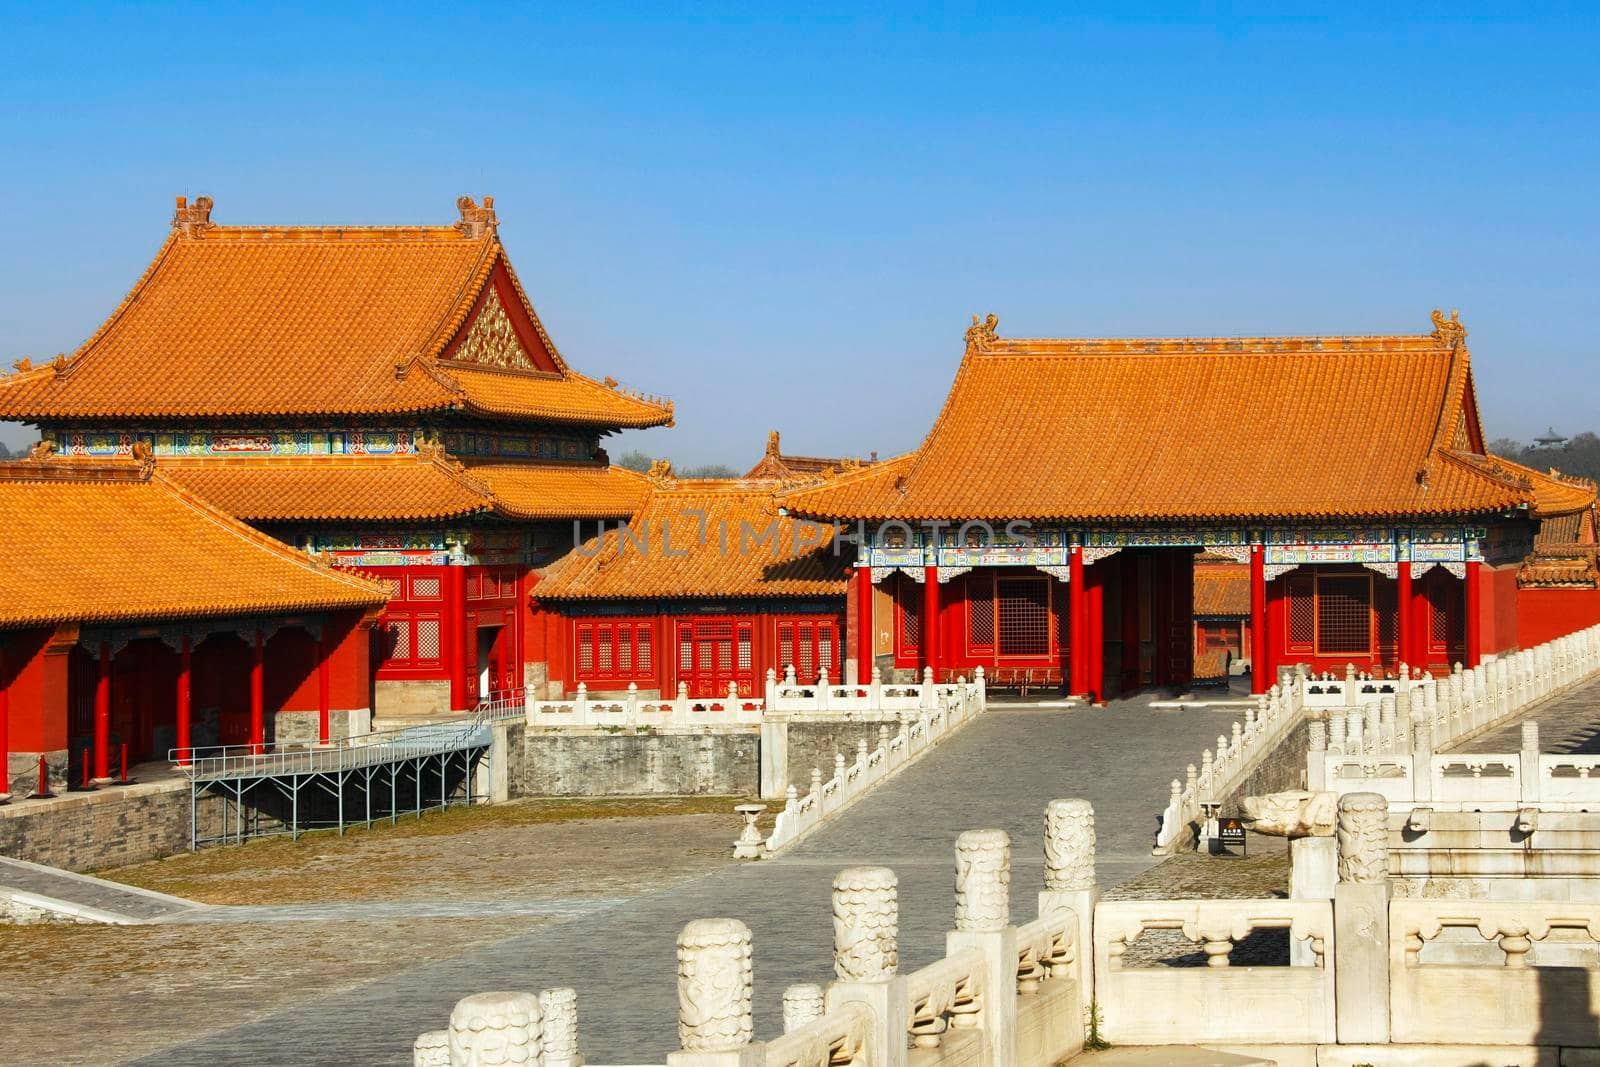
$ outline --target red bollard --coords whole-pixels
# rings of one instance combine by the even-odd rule
[[[86,790],[93,788],[91,776],[90,755],[90,749],[86,747],[83,751],[83,761],[82,788]]]
[[[54,797],[49,788],[48,770],[46,756],[40,755],[39,760],[37,789],[33,797],[42,799]]]
[[[120,783],[127,784],[128,780],[128,762],[127,757],[128,749],[127,742],[122,742],[120,748]]]

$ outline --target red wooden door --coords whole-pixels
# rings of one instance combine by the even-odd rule
[[[736,684],[740,696],[753,696],[755,691],[752,661],[752,626],[751,622],[732,619],[702,619],[678,623],[678,681],[687,683],[689,696],[696,699],[726,696],[730,683]]]

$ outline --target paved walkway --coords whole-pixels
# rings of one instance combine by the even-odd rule
[[[1508,724],[1489,731],[1460,745],[1447,748],[1448,752],[1501,754],[1518,752],[1521,747],[1521,722],[1531,718],[1539,723],[1541,751],[1554,754],[1600,754],[1600,679],[1595,679],[1542,704],[1530,715],[1516,717]]]
[[[944,933],[953,922],[954,837],[967,828],[1002,826],[1013,836],[1013,908],[1018,920],[1032,919],[1042,878],[1042,811],[1048,799],[1084,796],[1096,805],[1101,884],[1111,885],[1153,865],[1149,850],[1169,779],[1233,719],[1212,711],[1159,711],[1132,702],[1097,711],[996,707],[801,845],[777,860],[734,866],[616,906],[590,906],[572,918],[450,959],[396,972],[393,976],[167,1050],[142,1062],[167,1067],[224,1063],[407,1064],[415,1033],[444,1026],[454,1000],[473,992],[569,985],[578,989],[583,1053],[593,1063],[662,1063],[676,1035],[675,939],[683,924],[698,917],[734,916],[754,930],[757,1027],[760,1034],[778,1033],[781,990],[794,981],[826,981],[832,973],[829,885],[838,868],[854,863],[886,863],[900,876],[902,968],[915,969],[942,955]],[[402,960],[405,945],[385,946]]]
[[[157,921],[183,914],[204,910],[205,906],[192,901],[8,857],[0,857],[0,891],[13,890],[32,895],[57,905],[47,910],[64,910],[100,921],[134,923]]]

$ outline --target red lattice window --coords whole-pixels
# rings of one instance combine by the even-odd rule
[[[897,577],[894,597],[896,614],[899,621],[898,634],[900,653],[914,655],[919,647],[921,586],[902,574]]]
[[[411,599],[434,600],[441,598],[441,580],[437,577],[418,577],[411,580]]]
[[[435,618],[418,618],[416,622],[416,659],[421,660],[433,660],[440,658],[440,621]]]
[[[441,644],[442,622],[437,614],[416,615],[408,612],[390,613],[383,622],[384,643],[382,668],[401,670],[435,670],[442,664],[442,649]]]
[[[1317,580],[1317,654],[1322,655],[1347,654],[1370,654],[1372,650],[1373,626],[1373,599],[1371,578],[1365,574],[1344,576],[1319,576]]]
[[[777,622],[778,668],[781,672],[791,665],[795,668],[797,680],[803,683],[811,683],[818,679],[821,670],[826,669],[834,682],[839,678],[835,651],[838,645],[838,624],[834,619],[782,619]]]
[[[995,613],[994,576],[990,574],[976,574],[967,576],[967,595],[969,630],[968,639],[969,649],[993,649],[995,638]]]
[[[1296,576],[1286,581],[1286,595],[1288,619],[1288,643],[1293,650],[1310,651],[1314,646],[1316,635],[1316,608],[1314,586],[1309,576]]]
[[[411,639],[412,619],[398,619],[387,622],[385,626],[388,635],[387,648],[387,657],[392,660],[411,660]]]
[[[579,681],[622,681],[647,680],[651,675],[650,645],[653,621],[629,619],[582,622],[576,625],[577,672]]]
[[[678,680],[687,683],[690,697],[720,697],[726,695],[730,683],[736,685],[740,696],[750,696],[755,690],[753,664],[753,626],[750,622],[718,619],[678,623],[679,661]]]
[[[1047,579],[1042,578],[1005,578],[996,580],[998,651],[1002,656],[1048,656],[1050,618]]]
[[[1424,578],[1424,592],[1429,606],[1430,624],[1429,633],[1431,652],[1452,656],[1464,653],[1464,584],[1442,568],[1434,568]]]

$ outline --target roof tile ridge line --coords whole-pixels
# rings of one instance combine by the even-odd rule
[[[436,454],[421,457],[427,465],[431,466],[462,487],[479,496],[484,502],[479,510],[496,510],[499,506],[499,501],[490,488],[471,476],[464,465],[456,458],[441,451]]]
[[[445,237],[458,240],[468,240],[454,224],[329,224],[213,223],[205,228],[203,232],[184,236],[191,240],[210,240],[219,236],[241,238],[249,234],[298,232],[305,233],[317,232],[333,234],[356,233],[397,239],[416,234],[428,237]]]
[[[1439,448],[1434,454],[1455,464],[1468,474],[1477,476],[1512,492],[1523,502],[1531,505],[1533,490],[1531,486],[1525,488],[1517,483],[1510,472],[1495,468],[1493,464],[1500,457],[1482,456],[1476,453],[1464,453],[1454,448]]]
[[[1328,334],[1172,336],[1026,337],[1001,337],[994,343],[1002,346],[1040,344],[1117,344],[1228,343],[1246,341],[1274,342],[1343,341],[1412,341],[1426,346],[1439,347],[1432,334],[1393,333],[1389,334]],[[984,350],[989,355],[1027,355],[991,347]]]
[[[1449,359],[1445,386],[1428,448],[1419,465],[1419,470],[1425,470],[1430,458],[1447,447],[1445,439],[1448,426],[1452,440],[1457,419],[1467,417],[1461,409],[1471,375],[1470,354],[1463,339],[1449,348]],[[1452,412],[1456,413],[1456,419],[1446,418]],[[1481,417],[1481,413],[1474,411],[1474,415]],[[1475,390],[1473,390],[1475,408],[1476,407]]]
[[[75,349],[72,356],[63,370],[63,374],[69,373],[76,368],[80,357],[86,357],[90,351],[133,306],[143,291],[153,280],[156,273],[180,241],[179,231],[171,230],[150,263],[122,300],[96,331]]]
[[[781,485],[776,495],[780,503],[786,499],[800,496],[815,491],[824,491],[840,485],[887,476],[903,463],[908,467],[920,457],[927,443],[925,438],[923,445],[918,448],[851,469],[837,471],[832,478],[823,479],[815,475],[804,476],[804,480]]]
[[[307,553],[259,531],[210,503],[201,496],[169,478],[152,464],[149,483],[158,482],[183,504],[204,518],[243,541],[254,544],[311,573],[333,577],[358,589],[379,593],[387,601],[388,587],[371,578],[331,567],[324,569]]]
[[[443,351],[455,337],[476,305],[492,275],[494,266],[504,254],[497,237],[488,237],[476,263],[443,317],[435,326],[420,351],[410,355],[417,357],[414,361],[433,367]],[[458,394],[464,391],[452,381],[448,383]]]
[[[566,373],[567,380],[579,380],[609,394],[632,402],[641,407],[651,410],[667,413],[673,412],[673,401],[667,397],[660,397],[658,402],[633,393],[621,387],[620,382],[617,387],[608,386],[602,381],[598,380],[587,374],[569,368]]]

